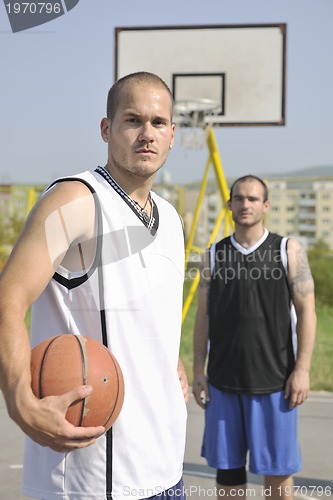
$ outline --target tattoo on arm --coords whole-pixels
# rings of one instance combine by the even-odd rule
[[[297,248],[296,261],[296,265],[295,274],[292,278],[290,283],[291,289],[292,299],[297,295],[304,297],[314,292],[314,284],[313,279],[307,257],[305,250],[301,247]]]

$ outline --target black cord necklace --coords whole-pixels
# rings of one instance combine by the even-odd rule
[[[146,224],[148,224],[150,220],[150,217],[146,208],[149,201],[150,204],[151,202],[151,195],[149,191],[149,193],[145,203],[143,207],[141,207],[141,206],[137,201],[133,200],[138,210]]]
[[[99,166],[94,170],[97,172],[105,179],[133,210],[143,222],[148,229],[155,234],[156,232],[155,224],[158,228],[158,220],[155,219],[158,214],[158,212],[154,210],[156,206],[154,202],[150,191],[143,207],[140,206],[138,202],[134,201],[117,183],[113,178],[106,168]],[[148,202],[150,202],[151,208],[151,217],[146,209]]]

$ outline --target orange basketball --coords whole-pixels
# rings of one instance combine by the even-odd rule
[[[115,357],[104,345],[93,339],[87,337],[70,334],[64,334],[49,338],[32,349],[31,358],[32,390],[36,397],[41,398],[53,395],[61,395],[81,385],[89,385],[93,386],[93,391],[87,398],[73,403],[67,410],[66,419],[74,425],[87,427],[92,426],[103,426],[108,430],[116,420],[122,408],[124,397],[124,383],[122,371]]]

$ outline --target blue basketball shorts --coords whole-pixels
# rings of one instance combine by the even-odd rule
[[[205,415],[205,428],[201,455],[206,458],[208,465],[217,469],[234,469],[246,466],[249,457],[249,470],[255,474],[280,476],[292,474],[302,469],[301,455],[298,439],[298,413],[297,408],[289,410],[289,399],[284,399],[284,391],[271,394],[260,395],[238,394],[223,392],[209,385],[210,399],[207,403]]]

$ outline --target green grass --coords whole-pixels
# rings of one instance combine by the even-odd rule
[[[311,369],[311,390],[320,390],[333,391],[333,307],[317,305],[317,334]],[[195,317],[197,301],[195,296],[192,302],[191,306],[183,324],[180,355],[185,366],[190,385],[192,382],[192,370],[193,356],[192,341]],[[184,296],[186,296],[190,283],[185,282]]]
[[[193,350],[192,343],[194,327],[196,310],[197,304],[197,294],[195,294],[188,312],[183,323],[182,330],[181,344],[180,351],[180,356],[185,367],[189,383],[192,384],[192,377],[193,355]],[[191,284],[191,280],[186,280],[184,288],[184,298],[186,298],[189,288]]]
[[[333,311],[333,307],[323,306],[317,306],[317,334],[311,370],[311,390],[320,390],[333,391]]]

